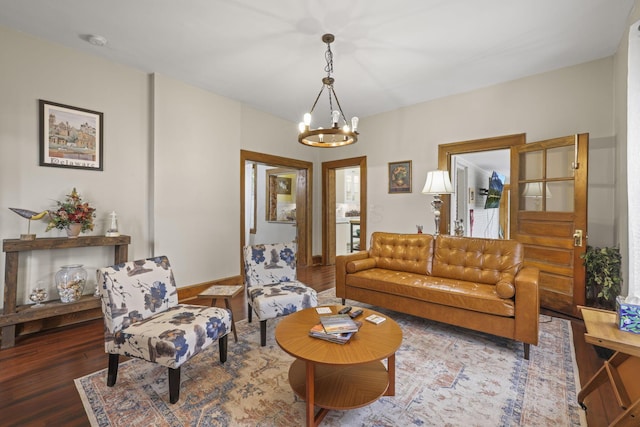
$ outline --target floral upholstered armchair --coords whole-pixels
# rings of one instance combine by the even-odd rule
[[[179,399],[181,365],[216,341],[219,343],[220,361],[224,363],[227,357],[227,335],[231,329],[231,313],[228,309],[178,304],[178,293],[172,270],[166,256],[123,263],[99,269],[101,297],[105,328],[105,350],[109,355],[107,385],[111,387],[116,381],[120,354],[141,359],[168,367],[170,403],[176,403]]]
[[[243,251],[245,280],[248,305],[248,321],[252,322],[252,313],[255,313],[260,322],[261,332],[261,346],[266,346],[266,320],[287,315],[302,309],[317,306],[317,295],[316,291],[297,280],[296,259],[296,245],[292,243],[278,243],[274,244],[262,244],[245,246]]]

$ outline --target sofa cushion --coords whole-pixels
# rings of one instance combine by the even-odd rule
[[[351,261],[346,264],[346,271],[349,273],[355,273],[355,272],[376,267],[376,263],[375,259],[371,258],[364,259]]]
[[[376,261],[376,267],[391,270],[430,275],[432,270],[433,244],[433,235],[421,234],[410,235],[378,232],[373,232],[371,240],[371,246],[368,255]]]
[[[514,276],[513,278],[510,274],[505,274],[504,277],[499,280],[496,285],[496,292],[499,297],[504,298],[513,298],[515,294]]]
[[[388,294],[392,294],[423,301],[506,317],[513,317],[515,313],[514,299],[501,299],[497,294],[495,285],[429,276],[413,273],[378,268],[374,268],[347,275],[346,282],[348,286],[366,289]]]
[[[439,235],[435,243],[433,266],[433,276],[494,285],[507,274],[515,277],[522,266],[523,260],[523,252],[522,245],[514,240],[501,240],[459,237],[443,235]]]

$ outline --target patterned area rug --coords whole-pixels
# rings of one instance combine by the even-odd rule
[[[382,398],[367,407],[346,411],[330,411],[321,426],[586,426],[583,413],[577,404],[576,393],[579,384],[570,323],[565,320],[543,316],[540,320],[540,343],[531,347],[530,361],[524,360],[521,343],[389,311],[377,310],[396,320],[403,330],[403,343],[396,355],[396,396]],[[259,347],[259,323],[237,322],[239,342],[235,343],[230,335],[227,363],[220,365],[217,344],[183,365],[180,401],[173,405],[168,402],[167,369],[133,359],[120,365],[116,386],[106,387],[106,369],[74,380],[92,425],[99,426],[300,426],[305,420],[304,402],[295,396],[288,383],[288,369],[293,359],[279,348],[274,339],[275,320],[269,321],[267,347]],[[339,304],[332,289],[320,294],[320,305]]]

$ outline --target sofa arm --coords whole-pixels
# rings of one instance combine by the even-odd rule
[[[515,285],[516,289],[515,296],[515,339],[530,344],[537,345],[538,341],[539,312],[540,308],[539,297],[539,272],[538,268],[532,267],[525,267],[515,276]]]
[[[347,264],[352,261],[363,260],[369,258],[369,254],[368,251],[361,251],[345,255],[341,255],[336,257],[336,270],[335,274],[336,288],[336,297],[342,298],[346,298],[345,294],[346,290],[346,285],[345,287],[346,280],[347,268]]]

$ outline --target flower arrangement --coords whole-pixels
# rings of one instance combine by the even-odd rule
[[[45,232],[55,228],[62,230],[68,228],[70,224],[76,223],[81,224],[81,231],[93,230],[94,226],[95,208],[91,207],[87,202],[83,203],[81,197],[74,187],[72,192],[66,196],[65,201],[57,201],[57,207],[52,209],[49,213],[50,220]]]

